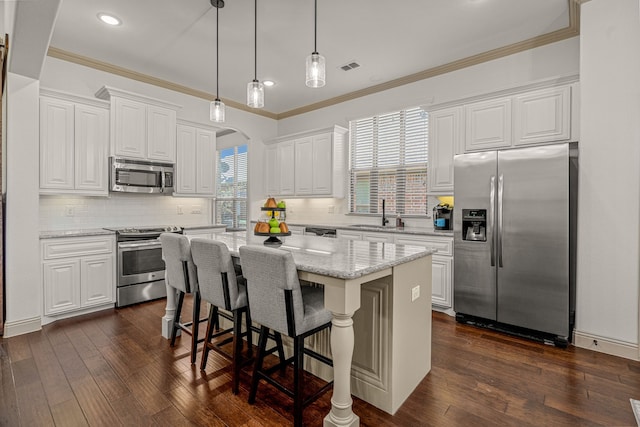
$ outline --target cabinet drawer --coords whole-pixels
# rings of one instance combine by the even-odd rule
[[[414,245],[428,247],[437,249],[437,255],[448,256],[453,256],[453,239],[448,237],[426,236],[410,236],[396,235],[395,240],[395,244]]]
[[[75,237],[73,238],[58,238],[48,239],[42,242],[42,255],[43,259],[54,259],[99,254],[114,252],[115,242],[114,237]]]

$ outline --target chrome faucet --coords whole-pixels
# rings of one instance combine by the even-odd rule
[[[390,221],[386,218],[385,211],[385,199],[382,199],[382,226],[384,227]]]

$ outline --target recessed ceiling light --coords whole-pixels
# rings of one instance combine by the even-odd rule
[[[116,26],[121,25],[122,21],[120,19],[113,15],[105,13],[99,13],[97,16],[99,20],[106,24],[113,26]]]
[[[275,82],[270,80],[264,80],[263,82],[264,86],[271,87],[275,85]]]

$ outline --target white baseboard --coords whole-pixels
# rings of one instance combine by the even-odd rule
[[[56,316],[49,316],[43,315],[41,322],[43,326],[56,321],[68,318],[82,315],[100,311],[108,309],[113,309],[115,305],[113,302],[105,304],[87,308],[68,312],[66,313],[57,314]]]
[[[36,317],[34,318],[26,319],[15,321],[9,321],[5,323],[4,328],[4,333],[3,338],[8,338],[24,334],[38,331],[42,329],[41,317]]]
[[[577,347],[583,348],[629,359],[637,361],[640,360],[639,349],[637,344],[626,342],[578,331],[574,331],[574,335],[573,344]]]

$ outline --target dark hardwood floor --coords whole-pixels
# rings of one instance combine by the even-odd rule
[[[229,361],[211,351],[206,371],[199,371],[200,354],[194,367],[189,362],[188,335],[173,348],[160,335],[160,319],[164,313],[164,301],[157,301],[126,308],[110,310],[56,322],[35,333],[0,340],[0,426],[158,425],[279,426],[291,424],[291,402],[268,385],[261,385],[255,406],[247,403],[251,367],[242,373],[240,394],[232,395],[230,385]],[[354,397],[354,409],[365,426],[636,426],[629,398],[640,399],[640,363],[572,347],[564,350],[456,323],[452,317],[434,312],[432,370],[393,417]],[[305,426],[321,426],[323,418],[330,408],[329,392],[304,411]]]

